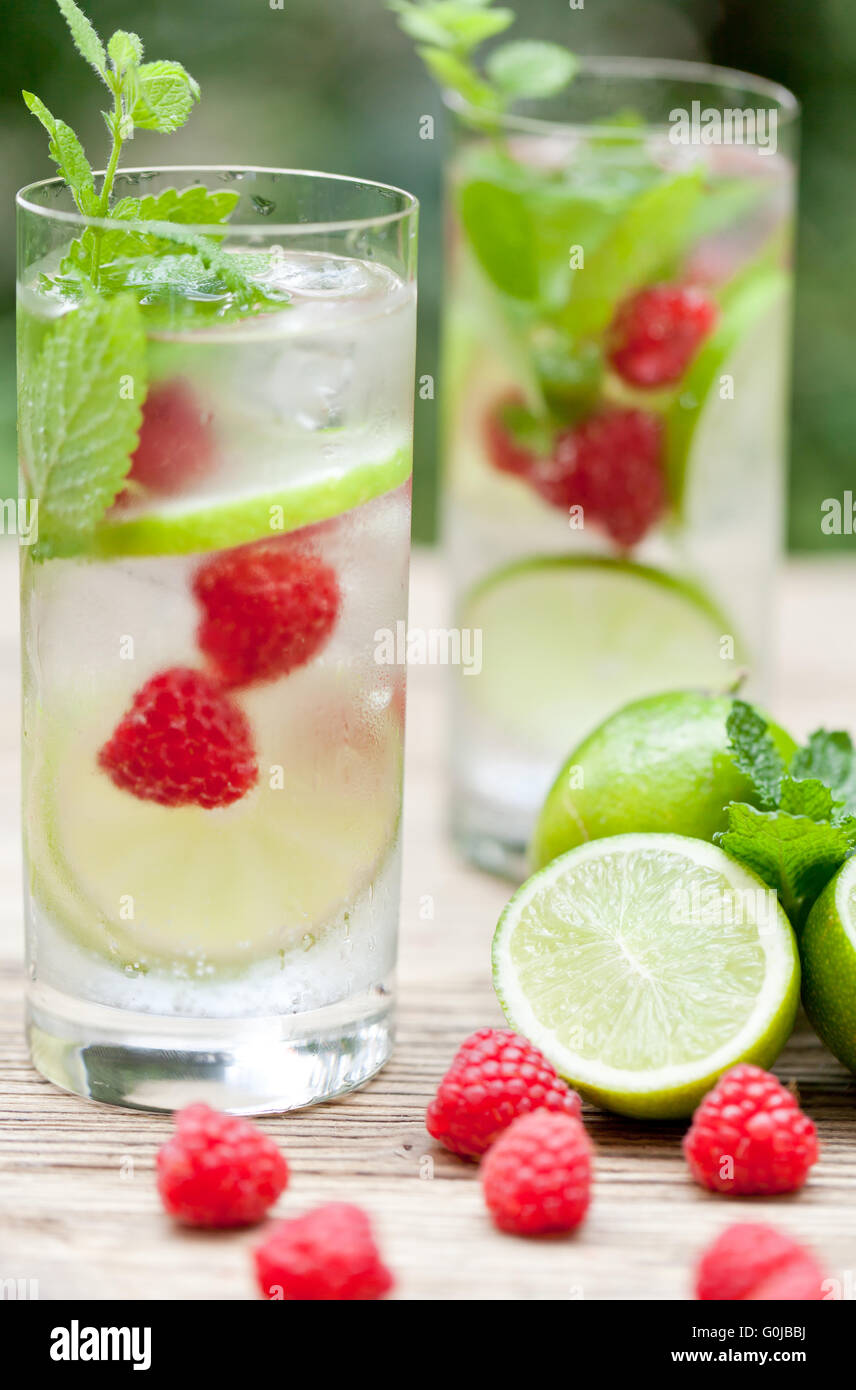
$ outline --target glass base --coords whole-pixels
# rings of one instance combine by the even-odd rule
[[[129,1012],[76,999],[41,983],[30,988],[27,1011],[27,1032],[32,1062],[45,1078],[65,1090],[95,1101],[137,1110],[171,1112],[199,1100],[231,1114],[254,1115],[291,1110],[333,1098],[360,1086],[379,1071],[390,1056],[393,1036],[393,996],[384,986],[357,997],[308,1013],[244,1019],[169,1017]]]

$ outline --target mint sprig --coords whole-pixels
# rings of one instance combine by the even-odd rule
[[[102,80],[113,98],[112,110],[102,112],[112,143],[109,158],[100,189],[95,193],[93,173],[79,140],[65,123],[56,120],[37,96],[24,90],[23,97],[29,109],[40,120],[50,136],[50,154],[69,187],[80,211],[89,216],[108,217],[113,186],[123,144],[133,138],[135,127],[169,133],[185,122],[200,93],[199,86],[180,63],[165,60],[143,64],[143,45],[137,34],[116,30],[105,47],[88,18],[73,0],[57,0],[58,7],[66,20],[76,48]]]
[[[759,806],[733,802],[727,807],[728,828],[714,837],[723,848],[754,871],[777,892],[788,915],[798,924],[832,875],[856,849],[856,758],[849,734],[817,730],[787,766],[773,740],[766,720],[752,705],[736,700],[727,722],[732,758],[753,786]]]
[[[96,525],[121,489],[137,442],[146,385],[145,337],[138,305],[127,294],[109,300],[90,295],[74,312],[66,314],[53,326],[30,370],[25,374],[20,416],[22,464],[28,495],[38,501],[38,540],[33,552],[36,559],[77,554],[88,546]]]
[[[486,113],[502,113],[515,99],[548,97],[563,89],[576,73],[580,64],[573,54],[560,45],[539,41],[510,41],[492,50],[482,70],[477,67],[473,56],[475,48],[505,31],[515,20],[514,10],[492,7],[493,0],[399,0],[387,0],[388,7],[396,14],[401,29],[417,42],[417,50],[433,77],[444,86],[457,92],[467,104]]]

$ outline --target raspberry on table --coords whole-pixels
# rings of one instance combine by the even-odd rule
[[[649,287],[637,293],[620,305],[607,334],[609,360],[622,379],[633,386],[649,388],[671,385],[682,377],[698,348],[714,327],[718,313],[716,303],[700,290],[691,286],[666,284]]]
[[[498,401],[488,413],[483,426],[484,443],[488,459],[497,470],[526,479],[536,463],[536,454],[515,438],[509,426],[506,416],[509,411],[526,406],[523,396],[516,392],[509,392]]]
[[[579,1117],[581,1110],[580,1098],[558,1076],[552,1064],[528,1040],[509,1029],[483,1028],[472,1034],[462,1043],[427,1110],[426,1125],[429,1133],[455,1154],[477,1159],[516,1118],[540,1108]]]
[[[544,499],[556,507],[582,506],[585,520],[601,525],[618,545],[627,550],[640,541],[665,510],[667,497],[663,460],[663,428],[661,418],[646,411],[606,407],[556,435],[552,458],[538,463],[529,480]]]
[[[382,1261],[373,1236],[368,1216],[358,1207],[343,1203],[328,1203],[300,1217],[279,1222],[253,1253],[258,1284],[265,1299],[292,1301],[366,1301],[382,1298],[393,1286],[393,1277]]]
[[[589,1206],[591,1191],[591,1144],[582,1122],[570,1114],[539,1110],[515,1120],[496,1141],[482,1162],[481,1173],[485,1201],[495,1223],[504,1231],[524,1235],[570,1232],[581,1223]]]
[[[129,479],[160,496],[180,493],[209,474],[215,457],[215,445],[212,421],[190,384],[181,377],[151,385],[142,408],[142,419],[137,448],[133,454]]]
[[[766,1224],[756,1223],[737,1223],[724,1230],[703,1254],[696,1270],[695,1293],[697,1299],[704,1301],[818,1301],[823,1299],[823,1272],[810,1252],[787,1235]]]
[[[205,561],[194,575],[193,591],[204,612],[197,634],[198,645],[225,687],[244,687],[284,676],[315,658],[329,639],[339,616],[341,600],[339,584],[333,568],[291,536],[262,541],[223,552]]]
[[[167,1213],[186,1225],[216,1228],[238,1227],[258,1223],[288,1184],[288,1164],[273,1141],[247,1120],[218,1112],[203,1104],[194,1104],[177,1113],[175,1132],[157,1154],[157,1180],[159,1192]]]
[[[684,1153],[696,1182],[712,1191],[742,1195],[772,1195],[795,1191],[802,1186],[819,1153],[815,1127],[791,1093],[771,1074],[752,1064],[739,1064],[724,1074],[700,1104],[683,1142]]]
[[[98,754],[98,764],[118,787],[139,798],[170,807],[196,805],[209,809],[226,806],[242,798],[257,782],[258,770],[250,726],[243,712],[209,675],[189,668],[174,667],[154,675],[136,693],[130,707]]]

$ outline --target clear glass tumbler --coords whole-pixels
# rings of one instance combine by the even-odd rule
[[[416,201],[386,186],[301,171],[216,167],[128,171],[117,176],[117,197],[138,199],[133,220],[83,218],[58,179],[34,185],[19,193],[19,371],[21,486],[38,522],[22,552],[24,801],[29,1037],[34,1063],[51,1082],[101,1102],[170,1110],[197,1098],[238,1114],[293,1108],[351,1089],[376,1072],[390,1054],[399,888],[405,672],[376,660],[377,632],[406,619],[415,334]]]
[[[456,135],[449,175],[450,235],[445,344],[445,540],[451,560],[460,628],[481,631],[482,668],[456,674],[452,765],[454,834],[465,853],[485,868],[522,875],[534,818],[552,780],[581,737],[621,704],[661,689],[729,686],[748,671],[747,691],[763,699],[767,681],[771,590],[782,530],[797,104],[786,90],[744,74],[686,63],[588,60],[567,91],[529,115],[525,107],[497,119],[450,98]]]

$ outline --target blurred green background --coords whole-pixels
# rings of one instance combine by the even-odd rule
[[[314,168],[374,178],[410,188],[421,199],[419,372],[435,375],[438,398],[443,389],[437,363],[441,273],[441,199],[442,123],[439,96],[381,0],[149,0],[143,7],[126,0],[83,0],[83,7],[105,39],[117,26],[140,32],[148,56],[182,60],[202,85],[203,98],[184,130],[167,137],[139,132],[125,164],[233,162]],[[856,324],[856,183],[852,175],[856,130],[856,4],[848,0],[585,0],[581,10],[562,0],[518,0],[516,36],[557,38],[581,53],[614,53],[706,59],[764,74],[794,89],[804,106],[789,539],[794,549],[853,545],[852,537],[821,535],[820,501],[853,486],[856,396],[851,377]],[[97,79],[74,52],[54,0],[6,0],[0,71],[0,496],[14,494],[14,192],[19,186],[54,172],[46,154],[46,137],[20,101],[20,87],[28,86],[81,135],[93,165],[102,166],[106,139]],[[417,462],[415,478],[415,535],[428,540],[434,531],[436,422],[438,399],[417,402]],[[437,117],[437,140],[419,139],[419,117]]]

